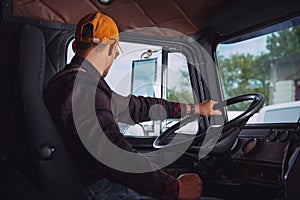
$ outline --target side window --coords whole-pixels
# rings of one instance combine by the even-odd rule
[[[124,52],[124,55],[119,56],[114,62],[106,79],[111,88],[118,93],[125,96],[132,94],[138,96],[145,96],[161,98],[171,101],[186,103],[194,102],[193,95],[187,63],[185,56],[180,53],[172,53],[163,51],[163,47],[132,43],[120,42],[120,45]],[[166,129],[180,120],[178,119],[169,119],[162,121],[151,121],[143,122],[133,128],[124,124],[120,124],[126,135],[143,136],[155,136],[159,135],[161,131]],[[195,135],[198,130],[198,125],[195,121],[195,124],[184,127],[177,131]],[[135,129],[139,130],[141,126],[144,131],[135,131]]]
[[[241,40],[237,38],[218,45],[217,50],[217,58],[223,82],[225,98],[228,98],[247,93],[256,92],[262,93],[266,97],[266,101],[265,105],[260,112],[253,116],[247,123],[269,123],[296,122],[300,116],[300,100],[299,96],[300,72],[300,25],[295,25],[291,27],[292,23],[289,21],[273,26],[267,30],[274,30],[274,32],[256,37],[251,37],[247,40]],[[234,117],[239,114],[248,106],[244,104],[239,104],[228,108],[228,115],[229,119]],[[290,26],[283,30],[279,28]]]
[[[188,70],[187,60],[183,54],[178,52],[169,52],[163,51],[163,46],[158,46],[134,43],[120,42],[120,44],[123,54],[120,54],[111,67],[110,71],[105,79],[111,88],[120,95],[127,96],[131,94],[138,96],[145,96],[161,98],[171,101],[186,103],[190,103],[194,101],[190,78]],[[126,135],[141,136],[156,136],[160,134],[160,132],[175,124],[180,119],[167,119],[163,121],[148,121],[132,126],[126,125],[128,124],[119,123],[120,130]],[[176,131],[187,134],[196,134],[198,130],[198,123],[195,121]],[[71,44],[70,42],[67,60],[69,62],[74,54],[71,50]]]
[[[170,53],[169,56],[169,64],[170,68],[168,68],[168,91],[167,100],[172,101],[187,103],[189,103],[194,102],[192,89],[191,88],[190,76],[188,70],[187,61],[183,54],[179,53]]]
[[[106,78],[107,82],[114,91],[124,96],[126,96],[130,94],[146,96],[151,96],[160,97],[159,90],[154,93],[141,92],[144,90],[149,89],[150,85],[153,84],[151,87],[155,86],[160,80],[160,64],[162,61],[161,53],[160,52],[162,47],[131,43],[124,42],[120,42],[120,45],[124,53],[120,55],[114,62]],[[147,57],[147,51],[150,50],[153,52],[151,57]]]

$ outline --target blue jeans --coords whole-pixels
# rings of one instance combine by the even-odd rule
[[[96,182],[91,184],[88,186],[84,188],[84,195],[86,200],[154,200],[156,199],[150,197],[144,196],[120,184],[112,182],[110,180],[103,178]]]

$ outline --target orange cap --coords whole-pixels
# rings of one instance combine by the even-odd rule
[[[81,19],[78,23],[76,28],[75,37],[75,41],[78,42],[90,42],[96,44],[111,44],[119,40],[119,34],[117,26],[113,20],[109,17],[99,12],[94,13],[96,14],[90,14]],[[88,25],[86,24],[90,24],[93,26],[92,37],[82,37],[82,32],[85,25]]]

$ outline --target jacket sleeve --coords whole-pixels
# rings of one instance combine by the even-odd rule
[[[124,97],[115,93],[114,94],[115,104],[120,106],[114,106],[118,108],[117,113],[117,117],[118,121],[129,124],[133,124],[145,121],[156,120],[164,120],[168,118],[182,118],[186,113],[186,104],[175,102],[170,102],[163,99],[139,96],[135,96],[131,95],[127,97]]]

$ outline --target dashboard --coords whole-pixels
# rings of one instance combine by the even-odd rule
[[[242,174],[243,178],[247,180],[258,184],[273,185],[279,185],[282,181],[282,167],[286,153],[287,153],[290,138],[293,133],[294,129],[294,125],[287,126],[279,125],[272,125],[271,127],[267,126],[247,126],[242,130],[233,147],[232,148],[233,153],[232,156],[234,163],[238,164],[242,169]]]
[[[241,198],[246,199],[251,199],[258,196],[265,199],[274,199],[278,198],[291,199],[298,199],[300,196],[299,186],[300,150],[300,127],[292,123],[290,124],[274,124],[270,125],[266,124],[257,125],[259,124],[248,125],[243,128],[231,149],[230,155],[225,156],[218,158],[216,162],[205,168],[210,170],[207,175],[208,179],[212,179],[214,184],[213,188],[222,188],[229,193],[231,198],[233,193],[239,195],[237,199]],[[201,163],[202,164],[208,161],[207,160]]]
[[[262,199],[274,199],[278,198],[291,199],[298,199],[300,196],[299,186],[300,150],[300,127],[293,123],[289,124],[254,124],[248,125],[243,128],[231,149],[231,152],[226,155],[213,155],[201,160],[197,163],[196,170],[201,176],[208,187],[207,193],[213,195],[218,194],[229,199],[251,199],[259,197]]]

